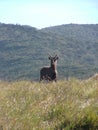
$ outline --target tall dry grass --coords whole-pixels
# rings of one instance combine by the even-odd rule
[[[1,81],[0,84],[0,128],[4,130],[98,130],[98,81],[93,79],[80,81],[80,80],[72,78],[73,79],[67,80],[59,81],[56,83],[42,83],[26,81],[9,82],[5,82]]]

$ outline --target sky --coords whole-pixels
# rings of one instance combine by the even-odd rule
[[[29,25],[40,29],[41,28],[53,26],[65,24],[75,23],[76,24],[98,24],[98,0],[0,0],[0,21],[1,23],[12,24]]]

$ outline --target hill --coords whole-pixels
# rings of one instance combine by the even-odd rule
[[[0,79],[15,80],[23,79],[27,79],[38,80],[39,78],[39,74],[40,68],[49,64],[48,57],[49,53],[51,55],[57,54],[59,57],[58,66],[59,78],[65,78],[70,76],[71,77],[72,76],[80,78],[86,78],[97,72],[98,72],[98,59],[97,61],[98,53],[98,24],[86,25],[70,24],[58,26],[51,27],[40,29],[40,30],[30,26],[26,26],[9,24],[4,24],[0,23]]]
[[[98,81],[96,80],[92,80],[92,79],[80,81],[81,80],[73,79],[73,78],[68,81],[64,80],[63,81],[59,81],[56,83],[51,83],[45,84],[47,83],[29,82],[31,81],[5,82],[1,81],[0,84],[0,130],[4,129],[5,130],[58,130],[98,130]]]

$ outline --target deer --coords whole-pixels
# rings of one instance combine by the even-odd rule
[[[57,55],[53,56],[55,57],[49,56],[49,58],[51,65],[50,66],[46,66],[42,68],[41,67],[40,74],[40,81],[44,80],[49,81],[55,81],[56,83],[57,79],[57,64],[58,56]]]

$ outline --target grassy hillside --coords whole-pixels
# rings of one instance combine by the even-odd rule
[[[95,73],[98,72],[98,24],[92,25],[83,25],[71,24],[52,27],[41,29],[39,30],[35,28],[29,26],[25,26],[9,24],[0,24],[0,79],[12,80],[16,80],[21,79],[21,80],[28,79],[38,80],[39,78],[39,74],[40,68],[44,66],[49,65],[48,56],[49,54],[53,55],[58,54],[59,58],[58,62],[58,66],[59,78],[74,77],[82,78],[86,78]]]
[[[10,82],[0,82],[0,128],[6,130],[98,130],[98,81],[93,79],[85,80],[69,79],[69,81],[63,80],[64,81],[59,81],[56,83],[42,83],[26,81]]]

